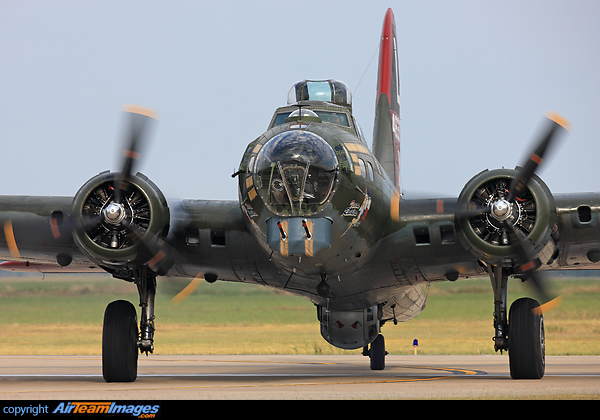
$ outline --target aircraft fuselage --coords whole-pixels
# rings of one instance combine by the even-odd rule
[[[269,130],[249,144],[243,158],[239,180],[240,202],[249,228],[260,244],[276,263],[286,270],[304,276],[318,278],[323,274],[335,277],[358,269],[366,261],[388,226],[378,222],[389,218],[380,216],[389,211],[392,188],[388,179],[362,139],[349,110],[324,103],[304,102],[302,112],[311,111],[326,118],[328,113],[344,116],[340,124],[323,121],[319,118],[307,116],[285,120],[279,116],[291,114],[299,106],[291,106],[277,109]],[[329,167],[317,168],[320,160],[332,160]],[[274,147],[282,150],[269,151]],[[327,155],[324,159],[317,155]],[[350,259],[355,264],[347,264]]]

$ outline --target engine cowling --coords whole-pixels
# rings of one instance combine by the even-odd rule
[[[474,217],[460,217],[457,221],[460,241],[472,254],[487,264],[513,268],[518,257],[515,247],[510,245],[506,223],[511,223],[517,233],[543,264],[554,258],[556,247],[552,237],[556,219],[556,209],[554,199],[547,185],[535,175],[531,178],[525,191],[510,202],[508,200],[508,190],[512,180],[517,176],[517,170],[500,169],[482,171],[467,183],[460,194],[458,201],[463,206],[488,207],[489,211]]]
[[[118,173],[106,171],[94,177],[82,186],[74,198],[72,214],[76,222],[76,227],[73,233],[76,244],[91,260],[103,267],[116,269],[123,268],[133,268],[148,263],[154,256],[157,243],[167,236],[170,222],[170,213],[166,199],[157,186],[141,173],[121,179]],[[114,191],[116,182],[120,185],[119,192]]]

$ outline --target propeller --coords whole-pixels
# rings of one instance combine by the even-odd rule
[[[550,293],[545,283],[537,271],[540,265],[539,260],[535,259],[533,247],[520,230],[516,230],[508,217],[502,221],[508,235],[509,243],[518,257],[519,269],[524,280],[530,281],[543,304],[533,310],[539,314],[558,307],[562,300],[561,296],[555,297]],[[544,157],[562,131],[570,129],[570,124],[568,120],[554,112],[545,114],[550,123],[545,133],[528,159],[518,170],[518,174],[511,183],[506,199],[507,203],[512,203],[514,199],[520,197],[527,189],[527,185],[532,177],[543,161]]]
[[[126,180],[130,179],[136,165],[141,160],[141,152],[147,142],[145,133],[151,120],[159,118],[157,112],[149,108],[136,105],[124,105],[122,110],[128,114],[129,134],[124,140],[123,158],[121,166],[121,171],[116,173],[112,185],[105,189],[99,189],[94,192],[95,196],[92,208],[98,212],[90,212],[83,214],[81,218],[77,218],[67,221],[59,221],[53,218],[50,222],[53,236],[58,239],[65,233],[69,235],[76,231],[88,231],[103,222],[115,226],[126,226],[125,218],[126,214],[123,202],[123,197],[128,187]]]
[[[123,158],[120,172],[116,173],[112,187],[114,195],[108,204],[104,206],[101,215],[106,223],[114,225],[125,230],[129,242],[139,246],[144,254],[150,258],[147,263],[149,267],[159,275],[163,275],[167,273],[173,262],[172,258],[173,250],[162,238],[158,237],[144,240],[144,230],[139,226],[135,224],[133,215],[128,215],[125,209],[125,200],[130,207],[134,207],[136,200],[135,196],[125,197],[129,187],[128,181],[135,172],[135,168],[139,163],[148,140],[147,131],[152,121],[158,119],[158,113],[150,108],[128,104],[121,109],[128,114],[129,132],[124,141]],[[134,216],[139,219],[145,217],[143,210]],[[93,225],[94,215],[88,224]]]
[[[119,172],[103,175],[107,182],[99,181],[94,187],[88,190],[81,212],[66,220],[60,217],[50,219],[50,229],[56,240],[65,235],[86,235],[94,242],[104,248],[117,251],[130,246],[135,247],[137,255],[134,264],[145,264],[158,275],[166,275],[173,264],[175,255],[185,258],[160,236],[146,234],[150,221],[149,204],[146,198],[131,187],[134,175],[142,157],[143,151],[147,145],[148,131],[153,121],[159,117],[153,109],[135,105],[125,105],[122,109],[127,115],[128,130],[123,142],[122,158]],[[172,299],[172,303],[179,304],[189,297],[205,278],[200,273],[190,284]],[[20,256],[12,232],[12,223],[4,226],[5,236],[14,240],[8,242],[11,253],[15,258]]]
[[[115,173],[107,183],[101,183],[92,190],[84,203],[82,213],[67,221],[51,219],[51,230],[54,237],[58,238],[64,235],[87,233],[93,241],[109,249],[119,249],[131,245],[139,245],[144,255],[150,256],[149,265],[153,268],[152,264],[158,268],[162,258],[168,254],[168,248],[161,238],[142,240],[150,222],[150,217],[147,200],[141,193],[132,190],[130,181],[141,158],[148,137],[147,133],[150,123],[159,116],[153,109],[135,105],[125,105],[122,109],[127,115],[128,131],[123,141],[123,150],[120,171]],[[157,270],[164,271],[164,267]]]
[[[515,200],[525,201],[528,190],[527,185],[539,167],[561,131],[570,130],[570,123],[563,117],[553,112],[545,114],[549,121],[549,125],[534,150],[522,166],[517,168],[517,174],[508,185],[503,187],[499,185],[493,186],[499,194],[490,200],[488,206],[481,206],[471,202],[467,204],[458,202],[450,203],[443,200],[437,200],[437,213],[452,212],[458,220],[470,219],[487,213],[503,234],[497,233],[499,242],[504,234],[504,243],[512,248],[512,254],[516,256],[516,267],[521,278],[530,281],[542,303],[534,312],[541,313],[557,307],[561,301],[561,296],[555,297],[549,292],[537,269],[542,265],[536,257],[533,245],[522,230],[515,227],[516,221],[513,209]]]

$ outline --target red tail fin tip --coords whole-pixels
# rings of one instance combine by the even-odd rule
[[[400,110],[399,99],[400,91],[396,31],[394,15],[391,8],[386,13],[381,34],[377,89],[376,109],[373,142],[373,152],[397,187],[400,189]]]

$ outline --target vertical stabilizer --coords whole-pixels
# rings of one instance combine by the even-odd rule
[[[395,20],[392,10],[388,9],[384,20],[380,43],[379,61],[376,106],[373,140],[373,152],[395,185],[400,191],[400,131],[399,78],[396,33]]]

